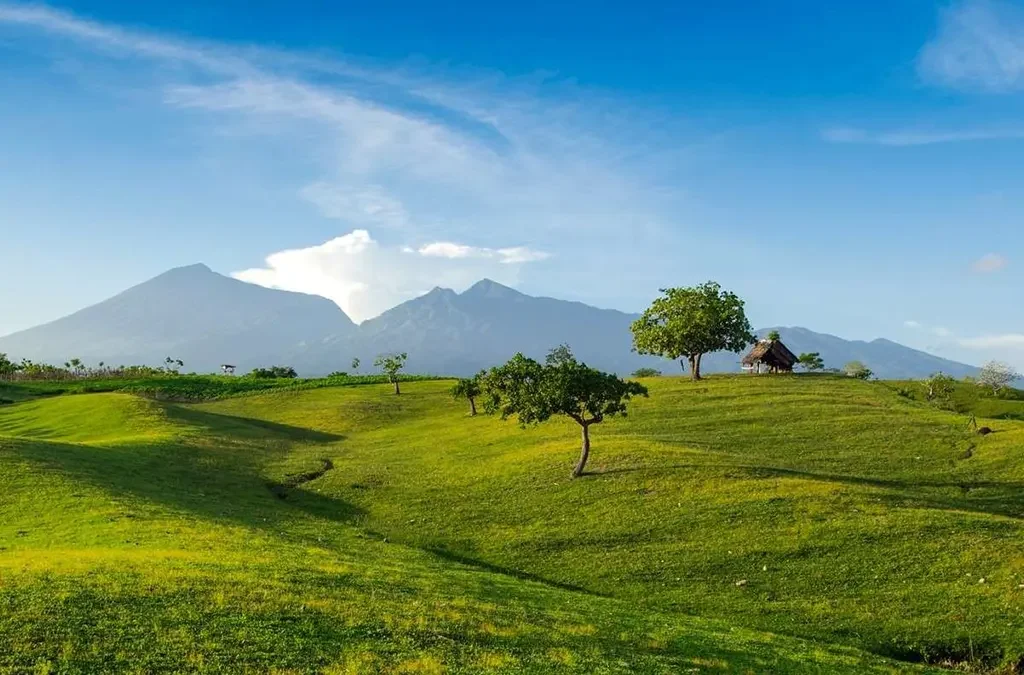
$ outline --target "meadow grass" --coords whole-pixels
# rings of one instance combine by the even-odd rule
[[[907,672],[914,661],[984,670],[1012,667],[1024,652],[1024,538],[1024,468],[1019,457],[1024,425],[1008,419],[990,423],[998,432],[983,438],[968,431],[963,418],[899,396],[884,385],[827,377],[718,377],[696,383],[670,377],[647,380],[652,398],[635,403],[628,418],[595,426],[593,460],[584,478],[569,480],[579,441],[576,427],[560,421],[529,429],[468,412],[448,396],[449,381],[414,382],[395,397],[388,386],[292,388],[189,406],[112,392],[29,400],[0,408],[0,672],[158,671],[413,672]]]

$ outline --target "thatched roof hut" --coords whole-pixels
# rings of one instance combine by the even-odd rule
[[[771,340],[765,339],[759,341],[747,355],[741,361],[743,369],[748,371],[760,373],[763,368],[770,372],[791,372],[798,359],[780,340]]]

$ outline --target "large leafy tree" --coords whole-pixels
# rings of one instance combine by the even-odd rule
[[[582,475],[590,454],[590,427],[616,415],[626,416],[628,401],[634,396],[647,396],[647,388],[636,382],[623,380],[612,374],[602,372],[577,361],[569,349],[563,346],[551,351],[544,365],[519,353],[501,367],[492,368],[483,379],[485,410],[490,413],[500,413],[502,420],[515,415],[522,426],[541,423],[556,415],[563,415],[575,421],[581,428],[582,445],[580,457],[571,474],[574,479]]]
[[[404,367],[407,357],[407,353],[388,354],[379,356],[374,361],[375,366],[381,368],[382,372],[387,375],[389,380],[394,385],[394,391],[396,395],[400,395],[399,374]]]
[[[477,413],[476,400],[482,393],[482,388],[481,379],[485,377],[485,373],[480,373],[472,378],[467,378],[459,379],[451,389],[451,394],[454,399],[459,400],[463,399],[468,400],[470,408],[470,415],[474,417]]]
[[[739,352],[755,340],[750,324],[745,315],[743,301],[734,293],[722,290],[720,284],[710,281],[694,287],[662,289],[662,293],[632,326],[634,350],[642,354],[652,354],[675,360],[684,357],[688,360],[692,379],[701,380],[700,366],[703,354],[718,351]]]

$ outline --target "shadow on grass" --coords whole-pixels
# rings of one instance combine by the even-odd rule
[[[967,480],[938,480],[930,479],[912,480],[884,479],[871,477],[822,473],[783,468],[722,463],[678,463],[668,465],[618,468],[584,474],[591,477],[640,472],[655,473],[666,471],[721,469],[730,474],[752,479],[793,478],[865,487],[882,490],[882,499],[894,506],[909,508],[921,508],[951,511],[962,511],[1024,520],[1024,481]]]
[[[461,554],[439,546],[428,546],[421,549],[443,560],[521,580],[535,582],[551,587],[599,597],[610,597],[580,586],[551,580],[526,572],[493,564]]]
[[[343,440],[342,436],[321,433],[295,427],[210,413],[169,405],[165,407],[169,417],[211,431],[196,442],[189,438],[145,444],[88,445],[13,438],[9,446],[18,457],[75,480],[79,480],[114,494],[143,502],[138,508],[154,505],[204,519],[264,528],[277,528],[279,524],[295,517],[297,510],[330,521],[347,523],[364,515],[364,511],[353,504],[303,488],[304,484],[321,476],[332,468],[329,461],[313,475],[286,476],[287,500],[273,490],[276,483],[262,474],[263,464],[280,456],[292,442],[323,442]]]
[[[286,441],[306,443],[328,443],[344,440],[344,436],[264,420],[209,412],[186,406],[164,403],[163,408],[168,418],[203,430],[215,436],[228,436],[236,438]]]

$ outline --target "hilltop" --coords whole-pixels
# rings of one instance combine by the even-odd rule
[[[962,415],[937,410],[899,394],[895,386],[825,376],[733,377],[694,383],[676,377],[647,380],[652,398],[636,402],[629,416],[596,429],[589,475],[569,481],[577,432],[557,422],[528,430],[485,416],[468,418],[443,381],[410,382],[396,398],[386,384],[273,390],[192,405],[159,402],[123,393],[97,393],[38,398],[0,407],[0,604],[0,669],[39,666],[74,672],[125,667],[202,670],[347,668],[354,672],[641,671],[908,672],[915,661],[987,669],[1013,666],[1024,654],[1022,492],[1024,472],[1016,455],[1024,436],[1024,424],[1007,418],[989,422],[998,432],[984,438],[969,431]]]

